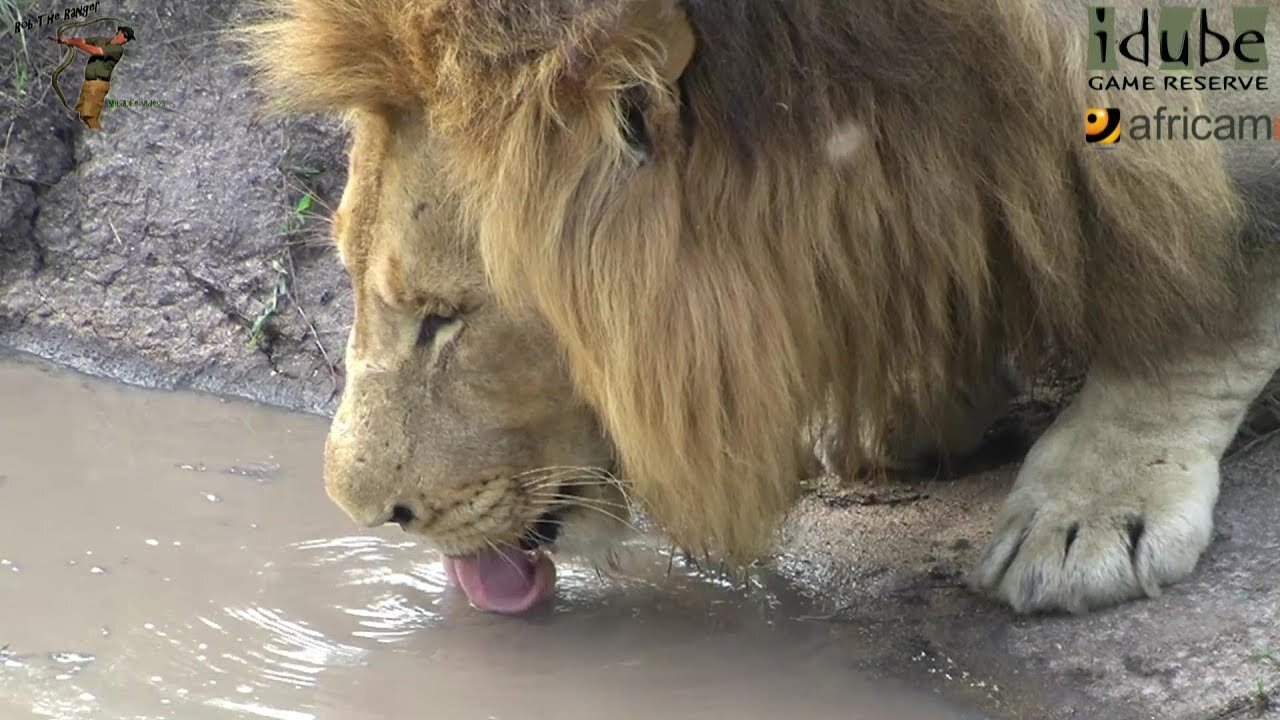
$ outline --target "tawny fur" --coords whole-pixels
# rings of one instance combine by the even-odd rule
[[[997,354],[1008,353],[1030,368],[1050,344],[1121,373],[1148,373],[1172,343],[1211,335],[1235,306],[1240,206],[1210,143],[1147,143],[1104,154],[1084,146],[1082,109],[1119,103],[1086,91],[1078,24],[1058,25],[1029,0],[691,0],[685,9],[698,40],[696,54],[674,83],[665,78],[669,2],[648,0],[287,0],[277,20],[257,30],[257,56],[275,96],[301,110],[351,109],[424,122],[437,140],[434,161],[468,232],[474,233],[489,284],[510,307],[533,307],[550,325],[577,388],[599,415],[638,498],[679,543],[749,556],[762,549],[798,491],[802,453],[798,429],[826,406],[844,429],[844,468],[875,458],[895,417],[929,417],[956,385],[975,381]],[[624,133],[629,108],[641,108],[651,147],[640,152]],[[1124,98],[1132,111],[1161,102],[1157,96]]]

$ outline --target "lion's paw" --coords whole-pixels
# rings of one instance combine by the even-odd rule
[[[1162,586],[1180,580],[1192,571],[1212,537],[1212,510],[1217,498],[1218,462],[1206,453],[1174,452],[1176,458],[1154,454],[1109,464],[1100,456],[1072,464],[1051,461],[1066,459],[1056,452],[1041,453],[1040,463],[1029,457],[1001,512],[991,542],[969,577],[970,586],[1008,603],[1018,612],[1060,611],[1081,612],[1135,598],[1158,595]]]

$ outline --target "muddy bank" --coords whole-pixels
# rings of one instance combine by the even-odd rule
[[[106,108],[102,130],[90,132],[62,107],[47,82],[63,51],[34,29],[23,44],[7,30],[0,43],[0,345],[25,350],[87,372],[154,387],[191,388],[257,399],[293,408],[323,411],[333,408],[350,309],[346,280],[327,242],[327,208],[336,202],[345,181],[344,134],[334,121],[265,119],[232,38],[249,17],[248,3],[160,3],[130,0],[102,6],[102,13],[131,21],[138,34],[113,77],[110,98],[163,101],[161,106]],[[83,59],[61,77],[65,93],[75,102]],[[33,15],[53,11],[55,2],[20,2]]]
[[[1179,720],[1280,717],[1280,650],[1280,451],[1275,442],[1252,449],[1227,464],[1213,545],[1191,579],[1165,589],[1163,596],[1084,616],[1019,617],[972,594],[961,585],[962,574],[978,556],[990,531],[990,522],[1015,473],[1013,466],[955,482],[919,483],[900,493],[906,500],[892,504],[851,504],[837,510],[818,496],[807,498],[787,528],[788,542],[777,563],[782,573],[813,593],[830,612],[830,621],[862,635],[878,637],[897,652],[949,677],[980,677],[1000,683],[1002,702],[1036,712],[1018,716],[1040,719]]]

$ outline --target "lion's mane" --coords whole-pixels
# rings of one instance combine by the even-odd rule
[[[1118,103],[1086,89],[1081,42],[1085,16],[1060,24],[1031,0],[690,0],[682,6],[697,37],[696,53],[674,83],[664,76],[665,0],[287,0],[279,18],[258,28],[258,54],[276,98],[306,110],[354,107],[419,115],[442,140],[439,161],[476,236],[490,282],[503,301],[536,307],[553,327],[577,387],[599,413],[638,497],[678,542],[748,555],[758,550],[798,492],[802,427],[818,412],[830,412],[844,430],[846,467],[859,465],[883,450],[883,430],[905,414],[927,418],[951,388],[980,376],[998,353],[1033,369],[1047,347],[1073,348],[1083,359],[1138,373],[1189,337],[1210,334],[1233,305],[1240,206],[1211,143],[1143,143],[1104,153],[1085,145],[1081,126],[1084,108]],[[1130,112],[1155,105],[1158,96],[1125,97]],[[636,145],[637,112],[646,144]]]

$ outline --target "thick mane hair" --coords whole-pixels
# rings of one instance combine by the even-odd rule
[[[929,417],[950,390],[981,377],[996,355],[1009,355],[1031,370],[1049,347],[1072,348],[1082,359],[1140,373],[1192,337],[1209,337],[1235,304],[1240,206],[1212,143],[1132,143],[1109,153],[1084,144],[1084,108],[1117,106],[1117,97],[1087,91],[1083,57],[1084,14],[1055,20],[1034,0],[575,0],[284,0],[256,34],[256,55],[272,97],[302,110],[359,108],[420,118],[442,139],[439,162],[477,239],[489,279],[502,301],[536,307],[554,329],[577,387],[600,415],[639,499],[678,543],[748,557],[760,550],[797,494],[803,448],[799,430],[819,412],[842,426],[846,470],[876,460],[897,417]],[[668,77],[671,17],[684,13],[696,37],[696,50],[677,78]],[[1126,112],[1143,111],[1161,103],[1155,94],[1124,97]]]

